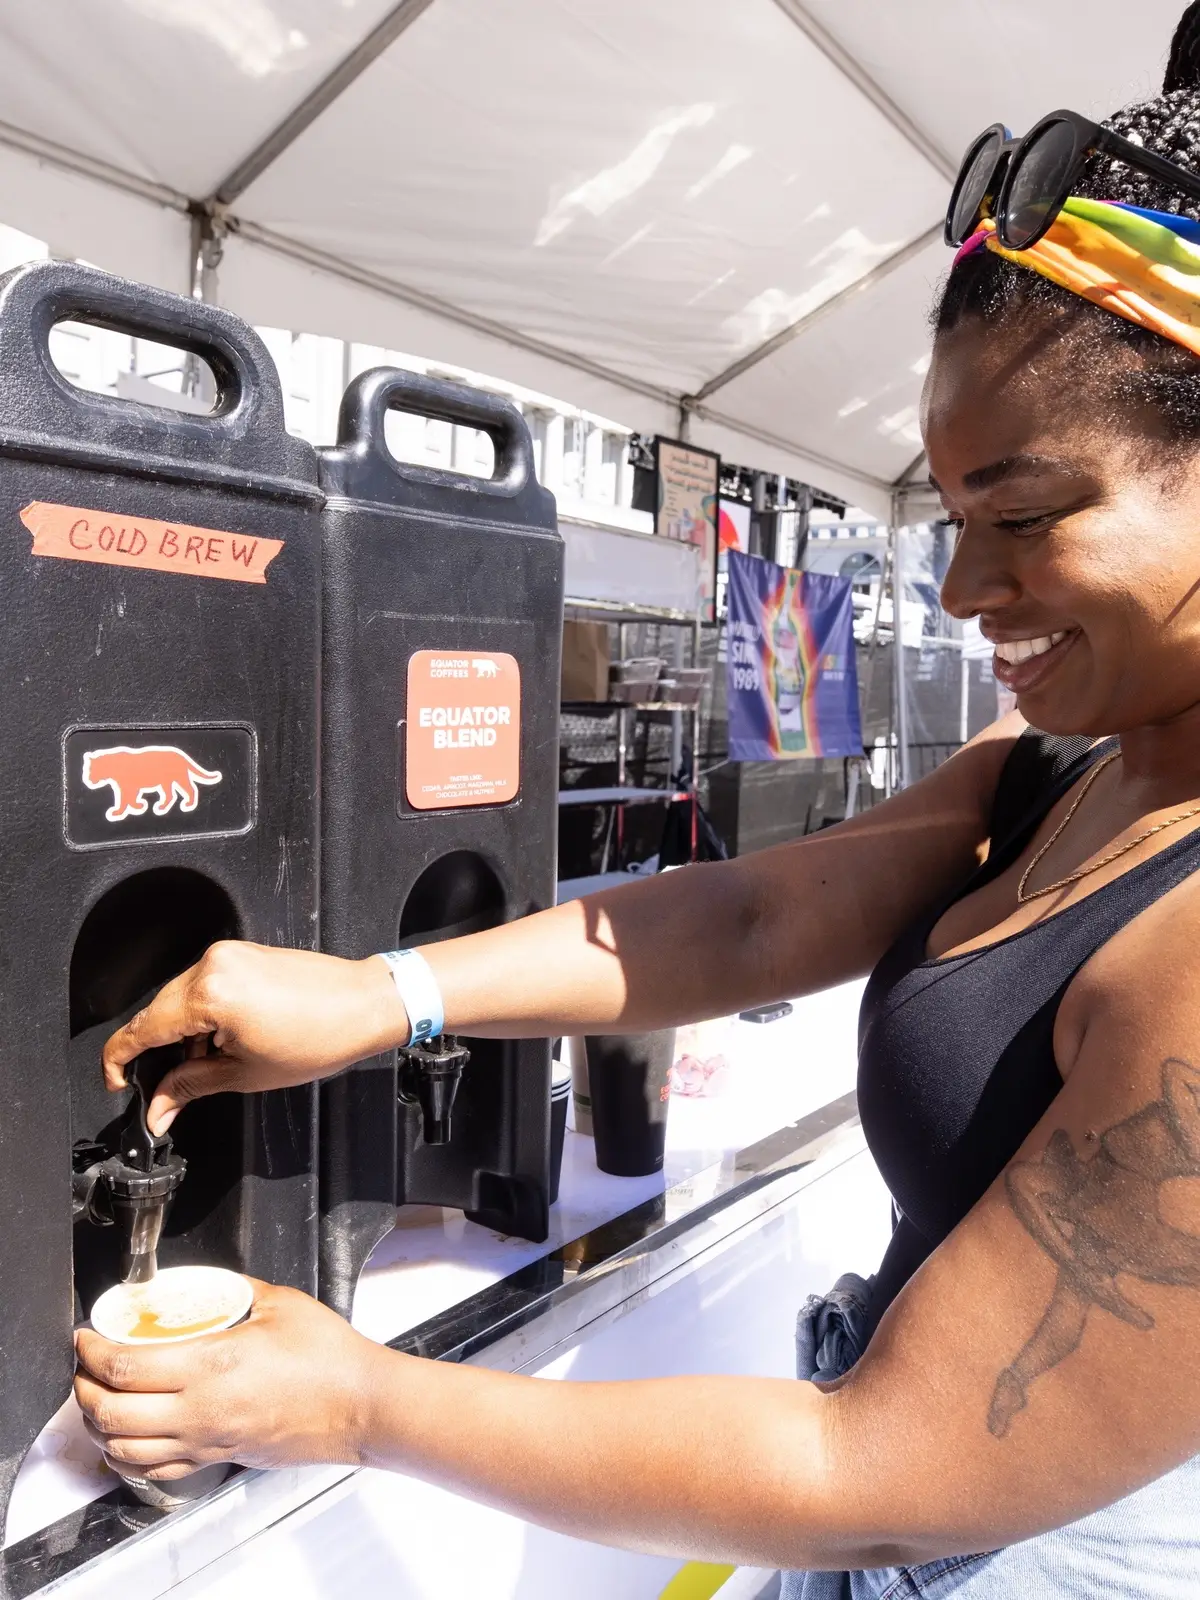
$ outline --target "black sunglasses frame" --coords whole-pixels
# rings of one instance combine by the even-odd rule
[[[980,220],[995,213],[995,205],[1012,153],[1018,143],[1004,124],[995,122],[982,131],[969,145],[962,159],[951,193],[944,224],[944,243],[956,249],[977,230]],[[955,226],[961,202],[966,197],[971,203],[964,222],[959,227]],[[986,153],[989,144],[993,146],[991,162],[977,170],[977,164]],[[975,180],[970,195],[964,196],[965,187],[974,174]]]
[[[1008,250],[1030,249],[1053,225],[1090,155],[1101,153],[1149,176],[1180,193],[1200,202],[1200,176],[1072,111],[1063,109],[1041,118],[1020,141],[1014,141],[1002,124],[993,124],[972,142],[960,167],[947,211],[944,233],[946,244],[957,248],[969,238],[986,215],[994,216],[998,241]],[[1073,132],[1074,149],[1055,191],[1046,198],[1046,212],[1037,231],[1017,234],[1012,225],[1011,205],[1013,190],[1025,162],[1035,153],[1038,142],[1050,128],[1063,124]],[[982,185],[977,181],[978,197],[969,223],[955,226],[964,184],[989,138],[997,141],[996,160]]]

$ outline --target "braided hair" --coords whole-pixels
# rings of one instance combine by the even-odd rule
[[[932,318],[936,336],[949,332],[970,319],[997,330],[1032,329],[1069,354],[1074,382],[1106,398],[1104,421],[1130,431],[1149,431],[1170,448],[1189,450],[1200,443],[1200,358],[1162,336],[1134,324],[985,249],[964,258],[950,274]],[[1192,0],[1177,26],[1160,96],[1125,108],[1104,121],[1104,126],[1194,172],[1200,173],[1200,0]],[[1113,159],[1093,154],[1072,190],[1082,196],[1171,212],[1200,220],[1200,203]]]

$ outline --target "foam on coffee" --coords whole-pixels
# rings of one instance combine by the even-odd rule
[[[92,1311],[93,1326],[107,1338],[126,1343],[160,1342],[193,1338],[229,1327],[246,1315],[253,1298],[249,1281],[235,1273],[212,1267],[180,1267],[166,1269],[148,1283],[119,1285],[103,1294]]]

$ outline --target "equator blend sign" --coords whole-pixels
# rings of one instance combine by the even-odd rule
[[[421,810],[504,804],[516,797],[520,784],[520,671],[516,659],[510,654],[424,651],[413,654],[408,664],[404,789],[409,806]]]

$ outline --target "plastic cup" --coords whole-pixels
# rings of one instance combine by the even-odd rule
[[[550,1157],[548,1202],[552,1205],[558,1201],[566,1130],[568,1105],[571,1089],[571,1082],[569,1074],[561,1077],[557,1076],[552,1081],[550,1099]]]
[[[100,1296],[91,1310],[92,1329],[111,1341],[129,1346],[188,1343],[230,1329],[248,1315],[253,1303],[253,1287],[244,1276],[226,1269],[206,1266],[184,1266],[163,1269],[149,1283],[116,1285]],[[230,1463],[214,1463],[180,1479],[162,1482],[123,1472],[119,1476],[141,1502],[167,1512],[199,1499],[217,1487],[230,1472]]]
[[[675,1029],[635,1035],[588,1036],[586,1042],[588,1076],[597,1166],[606,1173],[622,1176],[647,1176],[663,1169],[669,1096],[669,1072],[674,1059]]]
[[[585,1043],[584,1038],[565,1038],[562,1042],[563,1058],[569,1063],[571,1072],[571,1109],[573,1130],[582,1135],[591,1136],[593,1131],[591,1104]]]

